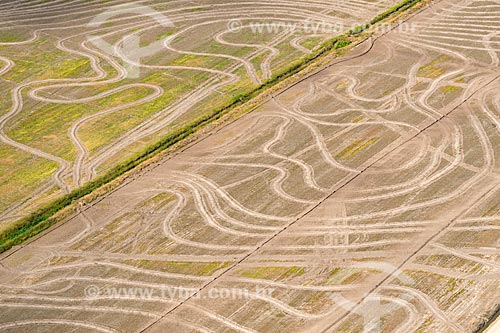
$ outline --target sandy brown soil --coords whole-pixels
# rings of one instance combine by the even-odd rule
[[[498,157],[500,144],[500,41],[498,37],[500,6],[497,1],[455,1],[440,0],[408,21],[417,27],[413,32],[395,31],[364,43],[338,63],[287,90],[257,110],[230,124],[89,207],[84,207],[80,214],[27,246],[7,253],[0,262],[0,329],[8,331],[36,329],[40,331],[213,332],[403,332],[471,332],[495,306],[500,296],[500,168]],[[109,288],[152,290],[152,297],[109,297]],[[160,290],[191,287],[196,292],[188,297],[165,297]],[[247,297],[213,297],[215,291],[239,290],[247,292]],[[88,298],[89,287],[98,288],[93,298]]]

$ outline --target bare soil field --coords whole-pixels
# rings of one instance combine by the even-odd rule
[[[329,67],[273,97],[259,109],[222,128],[92,204],[82,208],[80,213],[32,242],[4,254],[0,260],[0,331],[80,332],[473,332],[496,309],[500,295],[500,126],[500,5],[498,1],[442,0],[433,3],[408,21],[415,30],[397,30],[366,41]],[[124,139],[82,159],[81,179],[88,179],[95,165],[122,143]],[[138,140],[171,114],[166,113],[127,135]],[[113,294],[109,290],[147,290],[151,295]],[[315,1],[304,6],[313,11],[329,4],[335,10],[335,3]],[[65,100],[31,88],[31,97]],[[62,183],[76,169],[59,167]],[[285,10],[287,1],[267,4]],[[191,290],[188,296],[164,291]],[[187,2],[171,1],[172,5],[187,6]],[[3,139],[11,140],[4,128]],[[354,0],[351,5],[368,3]],[[249,68],[243,61],[238,68]],[[196,10],[190,14],[210,13]]]

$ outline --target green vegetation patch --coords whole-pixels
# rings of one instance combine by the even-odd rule
[[[324,39],[325,38],[319,37],[309,37],[311,38],[304,39],[300,44],[304,47],[312,51],[321,45]]]
[[[3,43],[20,42],[30,37],[28,37],[22,36],[21,34],[17,33],[14,31],[0,30],[0,42]]]
[[[4,211],[10,206],[27,196],[38,187],[58,169],[57,163],[31,155],[25,152],[3,144],[2,142],[0,145],[0,193],[8,193],[8,196],[5,194],[0,202],[0,211]]]
[[[300,276],[306,273],[304,268],[296,266],[289,267],[285,266],[269,266],[267,267],[258,267],[246,269],[242,269],[237,272],[240,276],[255,279],[276,280],[280,280]]]
[[[196,8],[192,8],[184,10],[184,12],[200,12],[209,10],[208,8],[204,7],[200,7]]]
[[[57,50],[46,51],[42,49],[33,51],[29,54],[17,54],[10,57],[16,64],[10,71],[5,74],[6,79],[16,82],[21,82],[29,78],[34,81],[39,80],[67,78],[78,78],[85,77],[85,73],[89,73],[91,69],[89,58],[79,57],[70,57],[61,51]]]
[[[211,276],[218,271],[225,268],[229,267],[233,262],[211,262],[207,263],[201,262],[165,262],[146,260],[128,260],[124,263],[137,267],[152,270],[158,270],[171,273],[180,274],[203,276]]]
[[[48,103],[43,105],[33,113],[20,113],[16,118],[15,127],[11,128],[6,131],[9,136],[14,140],[65,159],[71,160],[75,158],[76,154],[76,150],[70,140],[67,131],[76,120],[88,115],[116,106],[122,103],[130,103],[140,99],[151,93],[150,89],[139,87],[124,90],[105,97],[93,102],[67,105],[65,104],[56,104]],[[103,141],[109,138],[108,131],[96,132],[95,128],[93,134],[101,136]]]
[[[440,55],[435,59],[431,62],[427,64],[419,69],[417,75],[421,77],[430,78],[434,79],[441,76],[446,73],[445,69],[439,66],[439,64],[448,60],[449,60],[449,57],[445,55]]]
[[[462,88],[456,86],[450,85],[446,86],[442,86],[439,90],[444,93],[452,93],[457,91]]]
[[[378,138],[369,138],[371,139],[361,140],[357,140],[352,143],[336,155],[336,158],[344,160],[348,160],[353,158],[354,157],[359,153],[364,150],[365,150],[371,146],[379,140]]]
[[[345,39],[339,39],[335,44],[334,48],[336,49],[340,49],[345,47],[351,44],[352,42],[352,41]]]

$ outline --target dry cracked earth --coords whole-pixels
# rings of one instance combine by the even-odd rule
[[[415,30],[395,30],[364,42],[323,70],[280,93],[253,112],[220,129],[180,153],[165,160],[31,243],[5,254],[0,262],[0,331],[153,332],[472,332],[495,308],[500,297],[500,67],[500,2],[441,0],[423,9],[408,21]],[[313,1],[310,6],[335,6],[335,2]],[[351,5],[367,6],[368,2],[355,1]],[[146,290],[152,294],[134,294]]]

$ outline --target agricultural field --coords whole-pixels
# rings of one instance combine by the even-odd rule
[[[182,151],[163,160],[32,241],[3,254],[0,260],[0,331],[87,332],[476,332],[500,307],[500,3],[492,0],[439,0],[415,11],[406,23],[413,28],[375,34],[320,71],[272,96],[261,107],[206,135]],[[165,45],[170,52],[152,57],[138,80],[126,79],[118,60],[98,52],[82,39],[81,25],[33,35],[41,47],[68,55],[66,77],[52,81],[47,70],[25,72],[5,61],[3,93],[19,97],[3,102],[6,111],[0,121],[5,164],[4,175],[32,172],[23,168],[42,170],[23,193],[55,193],[54,187],[68,189],[91,179],[123,157],[203,112],[208,104],[216,106],[307,52],[306,41],[291,35],[257,42],[252,35],[224,37],[224,27],[231,15],[275,15],[282,17],[340,17],[345,20],[369,19],[389,3],[360,1],[311,1],[241,2],[172,1],[167,3],[141,1],[158,10],[172,10],[168,17],[176,22],[175,39]],[[109,25],[109,43],[118,43],[123,36],[155,24],[139,18]],[[0,55],[19,64],[25,44],[3,42]],[[216,59],[215,41],[222,40],[239,46],[219,48],[232,58]],[[100,3],[71,1],[83,13],[93,13]],[[41,20],[39,10],[20,7],[25,20]],[[35,60],[50,69],[51,56],[41,51]],[[188,28],[213,19],[214,27]],[[80,22],[66,14],[60,16],[74,25]],[[33,31],[26,28],[25,35],[11,38],[32,38]],[[60,18],[44,18],[51,28]],[[55,0],[50,15],[62,9]],[[8,181],[0,186],[14,186]]]
[[[209,0],[183,1],[137,1],[132,4],[122,0],[102,1],[17,1],[3,1],[0,5],[0,92],[3,97],[0,102],[0,193],[6,193],[0,202],[0,220],[4,226],[47,202],[84,184],[109,170],[114,166],[135,156],[160,139],[218,108],[225,106],[239,96],[264,83],[313,52],[322,42],[347,30],[354,25],[365,22],[395,2],[391,0],[366,1],[246,1]],[[254,23],[274,24],[253,31]],[[288,29],[286,24],[298,24],[298,29]],[[317,29],[299,29],[306,23]]]

